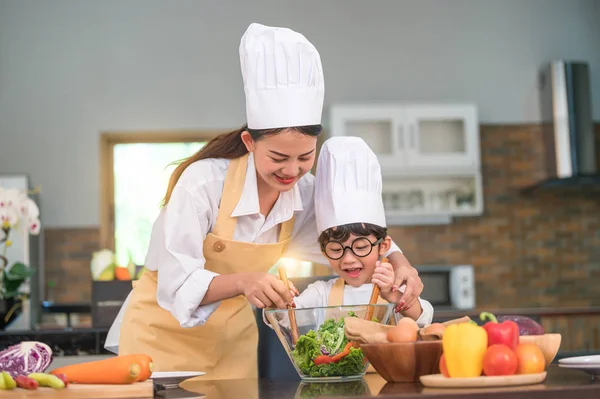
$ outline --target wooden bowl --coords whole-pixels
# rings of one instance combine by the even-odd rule
[[[561,334],[546,334],[542,335],[520,336],[519,341],[521,343],[534,343],[540,347],[545,358],[546,363],[546,367],[548,367],[556,356],[559,350],[562,338]]]
[[[399,382],[418,382],[420,376],[424,375],[440,373],[439,366],[440,358],[443,352],[442,345],[442,340],[436,341],[419,341],[407,343],[387,343],[361,344],[360,346],[366,358],[377,372],[387,381],[392,383]]]

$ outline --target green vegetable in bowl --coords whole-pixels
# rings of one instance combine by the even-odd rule
[[[358,381],[349,381],[333,383],[302,383],[299,388],[299,392],[294,396],[297,398],[313,398],[323,396],[349,396],[370,395],[371,393],[367,384],[362,380]]]
[[[314,377],[348,376],[361,374],[365,366],[365,360],[362,350],[353,346],[344,335],[344,319],[336,320],[332,318],[325,321],[317,330],[310,330],[307,334],[300,336],[292,353],[293,358],[298,368],[306,375]],[[351,312],[349,317],[357,317]]]

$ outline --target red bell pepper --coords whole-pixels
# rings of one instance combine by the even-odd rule
[[[319,365],[332,363],[332,359],[330,356],[326,355],[319,355],[321,356],[317,356],[313,361],[315,365]]]
[[[497,344],[502,344],[507,346],[513,350],[519,343],[519,328],[517,323],[509,320],[499,323],[493,314],[487,312],[483,312],[480,314],[480,318],[483,322],[487,319],[491,320],[482,326],[486,330],[488,337],[488,347]]]
[[[320,365],[324,364],[335,363],[339,361],[350,353],[350,348],[354,346],[354,343],[350,342],[348,342],[348,343],[343,350],[339,353],[331,357],[326,355],[321,355],[316,357],[313,361],[315,365]]]

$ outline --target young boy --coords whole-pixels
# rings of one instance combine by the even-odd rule
[[[380,166],[376,156],[364,141],[357,137],[335,137],[327,140],[323,145],[318,160],[315,190],[315,211],[320,245],[331,266],[340,277],[326,281],[318,281],[308,286],[294,301],[297,308],[368,304],[373,288],[373,284],[379,285],[381,299],[395,305],[396,321],[403,317],[411,317],[421,327],[431,323],[433,315],[433,307],[429,302],[420,298],[412,304],[399,306],[401,291],[391,289],[394,282],[394,271],[391,264],[379,261],[389,251],[392,241],[387,232],[384,208],[382,198],[382,180]]]

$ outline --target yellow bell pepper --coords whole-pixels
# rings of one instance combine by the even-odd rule
[[[483,360],[488,344],[488,339],[486,330],[472,322],[450,325],[445,329],[442,341],[443,351],[448,372],[451,378],[459,378],[478,377],[482,374],[483,366]]]

